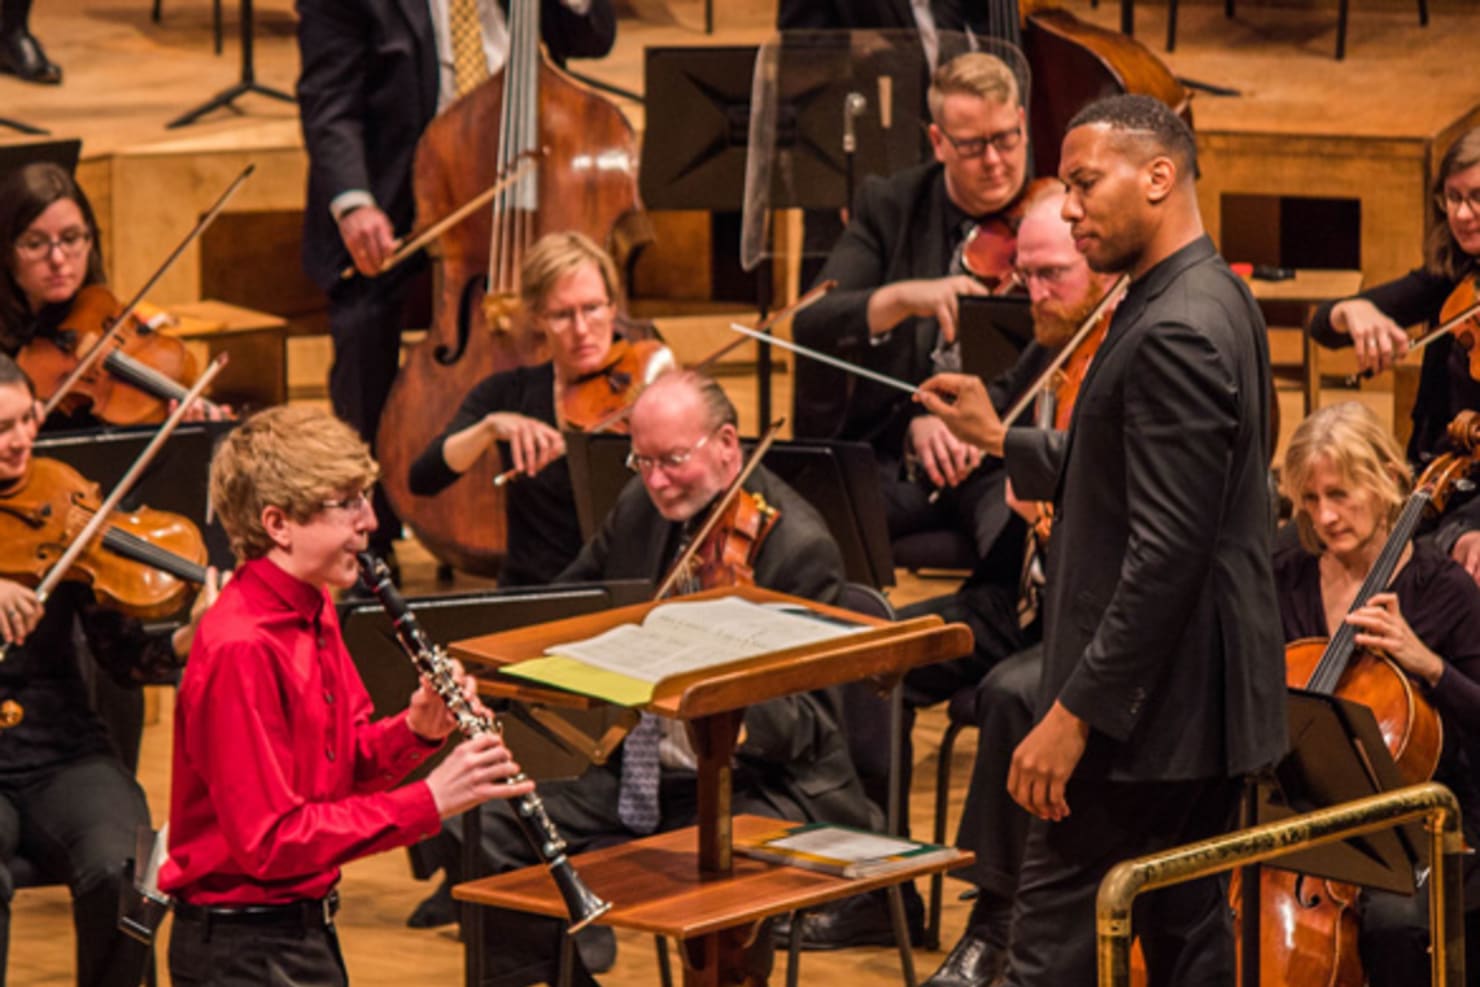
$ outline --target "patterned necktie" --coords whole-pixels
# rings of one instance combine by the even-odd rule
[[[637,725],[632,729],[623,743],[620,785],[618,803],[618,818],[629,830],[642,835],[651,834],[657,829],[660,819],[659,793],[661,768],[659,756],[659,748],[662,735],[662,724],[659,717],[643,712]]]
[[[488,78],[488,68],[478,10],[477,0],[448,0],[449,31],[451,39],[454,73],[454,85],[457,97],[463,96]]]

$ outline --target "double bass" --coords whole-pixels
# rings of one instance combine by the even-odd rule
[[[511,0],[509,14],[510,52],[502,70],[435,117],[419,141],[413,173],[417,215],[424,221],[449,214],[530,156],[538,162],[496,196],[490,209],[446,231],[432,250],[434,315],[427,337],[409,353],[393,384],[378,430],[376,448],[386,491],[397,513],[436,558],[469,572],[496,573],[507,542],[503,493],[493,488],[493,477],[504,469],[496,455],[485,456],[454,484],[434,497],[415,497],[408,488],[410,465],[441,430],[474,385],[491,374],[542,359],[537,341],[517,330],[518,271],[525,251],[548,231],[581,231],[621,256],[637,245],[636,137],[631,126],[617,107],[554,66],[540,49],[539,0]]]

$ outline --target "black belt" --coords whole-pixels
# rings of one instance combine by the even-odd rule
[[[308,899],[282,904],[239,906],[198,906],[176,899],[172,906],[177,917],[189,921],[216,924],[231,924],[301,928],[331,928],[333,916],[338,911],[339,899],[336,891],[321,899]]]

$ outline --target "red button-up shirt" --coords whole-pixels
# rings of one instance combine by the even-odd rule
[[[390,787],[440,746],[417,739],[407,725],[405,713],[371,723],[372,703],[341,639],[336,613],[325,591],[293,577],[265,558],[243,564],[200,623],[178,695],[175,715],[169,858],[160,873],[159,887],[193,904],[222,906],[278,903],[325,896],[338,881],[341,863],[413,842],[438,831],[440,822],[433,798],[425,782]]]

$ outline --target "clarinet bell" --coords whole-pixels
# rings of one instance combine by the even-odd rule
[[[550,870],[570,916],[568,931],[573,934],[581,930],[611,909],[612,903],[600,898],[586,886],[576,871],[562,855],[560,865],[552,865]]]

